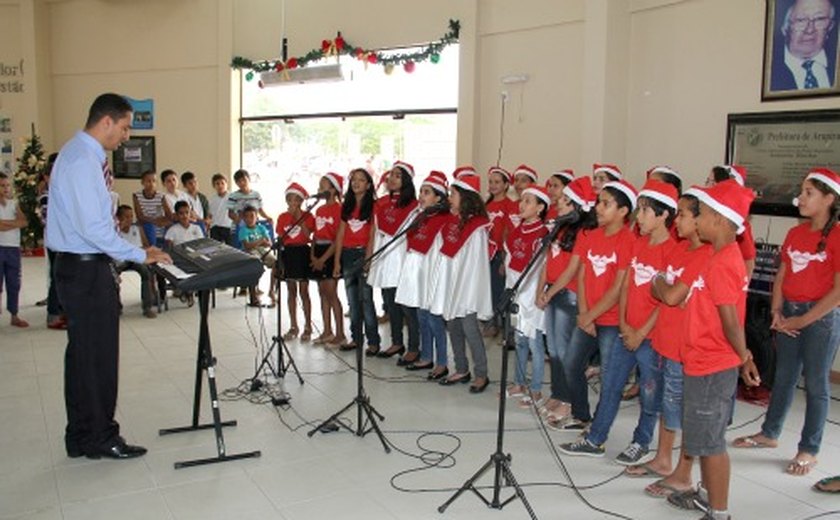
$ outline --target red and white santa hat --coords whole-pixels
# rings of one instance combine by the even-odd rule
[[[478,175],[474,167],[470,165],[465,165],[456,168],[453,173],[453,178],[457,179],[465,175]]]
[[[440,171],[431,171],[429,175],[422,181],[421,186],[427,186],[445,196],[448,192],[448,181],[445,174]]]
[[[593,166],[593,176],[599,172],[603,172],[616,181],[620,181],[623,177],[623,176],[620,170],[616,165],[603,163],[594,163]]]
[[[656,200],[675,210],[677,209],[677,202],[679,194],[674,186],[665,182],[653,179],[649,179],[644,185],[642,189],[638,194],[638,197],[645,197]]]
[[[563,188],[563,193],[570,199],[579,205],[582,211],[589,212],[595,205],[597,201],[597,196],[593,189],[590,177],[586,176],[575,179]]]
[[[458,187],[464,190],[473,192],[480,195],[480,182],[481,180],[479,176],[466,175],[458,179],[454,179],[451,184],[452,187]]]
[[[292,182],[286,189],[284,195],[287,196],[290,194],[294,194],[297,195],[303,199],[307,199],[309,196],[309,194],[305,188],[296,182]]]
[[[498,166],[493,166],[488,169],[488,177],[493,174],[499,175],[503,180],[509,184],[513,182],[513,175],[506,170]]]
[[[724,165],[723,167],[728,173],[730,178],[734,180],[741,186],[745,186],[747,175],[747,171],[745,167],[738,165]]]
[[[730,179],[708,187],[693,187],[686,191],[685,195],[692,195],[718,213],[738,226],[737,233],[741,234],[745,229],[744,224],[749,214],[750,206],[756,195],[752,190],[740,185],[735,179]]]
[[[669,166],[662,165],[658,165],[651,168],[646,172],[646,179],[649,179],[653,173],[659,173],[667,175],[674,177],[682,182],[682,178],[680,174],[674,169]]]
[[[413,178],[415,176],[414,167],[411,165],[403,161],[397,161],[393,164],[393,168],[399,168],[409,174],[409,176]]]
[[[543,202],[548,206],[552,205],[551,204],[551,200],[548,192],[546,188],[542,186],[536,184],[532,184],[525,188],[522,193],[523,195],[530,194],[536,197]]]
[[[337,191],[341,195],[343,188],[343,177],[334,172],[327,172],[324,176]]]
[[[636,209],[638,193],[636,189],[628,182],[624,180],[609,181],[603,185],[603,189],[610,188],[615,189],[623,193],[630,200],[631,206],[631,211]]]
[[[521,164],[515,169],[514,174],[514,179],[518,175],[522,174],[528,176],[533,183],[537,183],[539,179],[537,172],[532,168],[525,164]]]
[[[808,173],[805,180],[818,180],[827,186],[838,195],[840,195],[840,175],[830,169],[824,168],[815,168]]]
[[[563,170],[558,170],[552,173],[552,176],[561,177],[559,178],[565,179],[566,183],[572,182],[576,178],[572,169],[561,169]]]

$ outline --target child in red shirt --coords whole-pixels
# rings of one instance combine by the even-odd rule
[[[736,240],[744,262],[748,279],[750,279],[755,266],[756,251],[754,238],[751,226],[748,220],[744,222],[743,231],[739,231]],[[721,166],[714,166],[706,180],[706,187],[714,186],[716,183],[732,179],[741,186],[745,186],[747,174],[747,170],[742,166],[736,165],[723,165]]]
[[[413,308],[407,308],[395,302],[395,296],[400,275],[407,251],[405,236],[395,242],[391,242],[416,216],[417,201],[413,182],[414,168],[408,163],[397,161],[387,177],[386,184],[389,194],[377,200],[374,210],[374,239],[373,250],[377,251],[389,244],[373,261],[368,279],[371,286],[381,288],[386,312],[389,318],[392,343],[389,348],[378,353],[378,357],[387,358],[405,353],[406,349],[403,334],[404,324],[408,329],[408,352],[398,360],[398,366],[405,366],[413,363],[419,356],[419,336],[416,312]]]
[[[830,389],[830,372],[840,338],[840,255],[840,230],[837,223],[840,212],[840,176],[830,170],[821,168],[812,170],[803,181],[800,194],[795,202],[802,217],[810,220],[790,229],[782,246],[781,262],[773,288],[771,304],[772,320],[771,328],[776,331],[776,371],[770,403],[760,433],[738,439],[732,444],[736,447],[776,447],[800,374],[804,374],[806,394],[805,418],[796,455],[786,467],[786,472],[793,475],[807,475],[816,464],[829,407]]]
[[[365,168],[357,168],[350,171],[347,193],[345,193],[340,222],[337,234],[333,273],[334,278],[344,277],[348,306],[350,310],[352,343],[340,345],[340,350],[351,350],[361,347],[366,335],[368,346],[366,355],[374,356],[379,352],[381,341],[373,298],[372,287],[366,281],[365,270],[358,268],[365,257],[371,254],[373,209],[375,201],[373,178]],[[364,321],[364,333],[362,327]]]
[[[747,278],[742,256],[736,242],[736,233],[742,229],[755,194],[732,180],[727,180],[708,188],[697,188],[686,191],[700,200],[700,213],[696,223],[700,239],[711,244],[714,253],[700,273],[690,284],[685,311],[685,339],[681,353],[684,369],[683,418],[683,442],[687,456],[700,457],[701,481],[691,500],[708,503],[706,518],[717,520],[728,518],[728,497],[730,465],[726,451],[725,432],[732,415],[739,368],[743,364],[743,376],[748,386],[760,383],[757,372],[746,345],[744,330]]]
[[[626,271],[630,265],[634,236],[626,224],[635,206],[636,193],[632,186],[623,181],[606,183],[599,196],[595,210],[599,228],[580,234],[577,238],[573,252],[583,267],[578,271],[577,288],[578,317],[563,364],[570,397],[572,412],[558,427],[565,430],[583,430],[591,419],[585,371],[587,365],[596,349],[600,352],[602,374],[608,369],[609,353],[619,333],[618,306],[620,291]]]
[[[283,246],[281,253],[282,269],[278,274],[280,280],[285,280],[287,288],[287,301],[290,317],[290,327],[283,337],[287,341],[297,337],[299,331],[297,317],[297,297],[299,292],[301,298],[305,321],[301,341],[310,341],[312,332],[311,307],[308,284],[311,277],[310,262],[310,237],[316,225],[315,218],[309,213],[302,213],[302,204],[310,195],[299,183],[291,183],[284,192],[288,211],[279,215],[276,224],[276,233]],[[274,296],[272,291],[272,301]]]
[[[620,406],[624,384],[638,364],[640,375],[640,413],[631,444],[614,460],[621,465],[638,464],[648,454],[660,408],[661,387],[660,383],[661,359],[651,345],[650,336],[659,314],[659,305],[650,292],[650,284],[655,274],[665,268],[666,260],[674,244],[668,230],[675,216],[678,193],[672,185],[650,179],[639,193],[636,222],[641,236],[634,243],[628,272],[623,281],[619,299],[618,319],[620,334],[609,351],[609,356],[602,359],[602,382],[599,403],[589,433],[581,440],[561,446],[561,450],[573,455],[602,456],[607,438]],[[608,182],[604,189],[609,189],[613,184]]]
[[[568,185],[574,178],[574,172],[570,169],[565,169],[554,172],[545,182],[545,186],[551,201],[545,219],[546,224],[550,232],[552,221],[558,217],[560,201],[562,197],[564,187]]]
[[[507,196],[512,179],[510,173],[499,167],[491,167],[488,171],[488,179],[489,195],[485,203],[487,213],[491,223],[489,234],[490,248],[490,267],[492,303],[494,309],[499,305],[505,284],[505,273],[504,242],[511,226],[510,215],[518,212],[518,203]],[[493,322],[486,326],[484,332],[484,337],[494,337],[500,332],[501,324],[495,317]]]
[[[311,250],[310,261],[313,279],[317,280],[318,284],[323,324],[323,333],[313,341],[313,344],[335,344],[340,345],[346,342],[342,304],[337,294],[337,280],[333,277],[334,259],[338,229],[341,221],[341,196],[343,185],[343,178],[336,173],[330,172],[319,179],[319,193],[329,192],[329,195],[324,204],[315,210],[315,229],[313,235],[313,246]],[[335,333],[333,333],[332,320],[335,320]]]

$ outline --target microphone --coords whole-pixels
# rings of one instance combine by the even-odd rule
[[[444,203],[438,203],[423,209],[422,213],[426,215],[431,215],[444,212],[448,209]]]
[[[556,217],[552,222],[550,226],[552,231],[543,237],[543,244],[547,244],[554,241],[560,233],[561,226],[575,223],[580,219],[580,215],[578,211],[572,211],[566,214]]]
[[[307,198],[310,200],[315,200],[322,199],[326,200],[330,197],[331,193],[330,191],[322,191]]]

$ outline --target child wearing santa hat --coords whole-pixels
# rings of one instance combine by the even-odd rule
[[[419,357],[419,336],[417,318],[414,308],[403,306],[395,302],[395,296],[407,249],[404,235],[395,242],[391,240],[412,222],[417,214],[416,209],[418,205],[413,181],[414,169],[410,164],[397,160],[388,175],[386,183],[388,195],[378,199],[374,210],[373,251],[379,251],[388,244],[386,249],[373,260],[368,277],[371,286],[381,288],[386,311],[389,318],[392,343],[390,347],[378,353],[377,357],[386,358],[404,354],[397,363],[401,366],[412,364]],[[406,324],[408,331],[408,353],[402,330]]]
[[[737,236],[736,241],[742,254],[748,278],[751,278],[755,266],[756,252],[755,242],[750,222],[746,219],[742,231],[739,231]],[[717,183],[732,179],[741,186],[746,186],[747,171],[745,167],[738,165],[722,165],[720,166],[714,166],[706,180],[706,187],[714,186]]]
[[[324,204],[317,208],[315,214],[315,228],[310,259],[313,278],[318,281],[323,327],[322,334],[312,342],[315,344],[342,344],[346,342],[344,330],[343,307],[337,293],[337,281],[333,276],[334,259],[338,229],[341,218],[341,195],[343,188],[343,177],[333,172],[328,172],[319,180],[319,193],[330,193]],[[335,332],[333,332],[332,320],[335,322]]]
[[[279,215],[276,224],[276,233],[283,246],[281,253],[281,270],[278,274],[280,280],[285,280],[287,288],[287,303],[290,315],[290,327],[283,337],[286,341],[297,337],[299,332],[297,317],[297,297],[300,293],[304,315],[305,323],[301,337],[301,341],[310,341],[312,332],[311,307],[308,285],[312,276],[310,268],[310,236],[316,225],[315,218],[309,213],[303,213],[302,204],[309,196],[307,190],[297,183],[293,182],[284,190],[288,211]]]
[[[623,176],[621,170],[615,164],[599,163],[593,164],[592,183],[593,188],[596,194],[598,194],[606,183],[611,182],[617,182],[622,180]]]
[[[828,411],[830,392],[830,372],[840,339],[840,247],[840,230],[837,225],[840,214],[840,175],[829,169],[817,168],[807,174],[795,203],[801,216],[810,220],[791,228],[782,246],[780,267],[774,283],[771,303],[772,327],[776,332],[776,370],[771,399],[760,433],[735,440],[734,447],[776,447],[800,377],[804,373],[806,396],[805,418],[796,455],[786,467],[786,472],[793,475],[807,475],[816,464]]]
[[[573,170],[569,169],[557,170],[549,176],[545,183],[545,187],[551,200],[550,206],[545,218],[546,225],[551,229],[551,223],[558,215],[559,208],[558,207],[562,194],[563,188],[569,184],[574,178]]]
[[[504,241],[512,226],[510,216],[518,213],[518,203],[507,196],[513,179],[512,175],[501,167],[491,167],[487,173],[489,195],[485,201],[487,213],[491,223],[489,235],[490,251],[491,298],[494,310],[500,302],[505,283]],[[495,337],[500,331],[502,325],[499,319],[494,317],[492,321],[485,326],[484,337]]]
[[[539,182],[539,177],[537,172],[531,167],[525,164],[521,164],[514,169],[512,183],[518,198],[521,198],[524,190],[528,187]],[[518,221],[514,224],[518,226]]]
[[[443,385],[466,384],[472,379],[466,354],[466,343],[470,346],[474,368],[475,378],[470,388],[470,393],[482,393],[489,384],[485,346],[480,332],[478,319],[489,319],[493,312],[490,294],[490,275],[488,252],[488,230],[490,224],[480,193],[480,178],[476,176],[467,176],[452,181],[449,199],[452,214],[440,231],[442,244],[429,273],[429,311],[433,314],[442,316],[446,321],[455,362],[455,373],[438,382]]]
[[[710,243],[714,251],[709,261],[691,283],[686,303],[685,340],[681,353],[684,371],[683,414],[683,443],[687,455],[701,458],[701,482],[696,491],[669,495],[668,502],[708,503],[706,518],[717,520],[727,519],[730,466],[726,448],[725,433],[731,418],[740,367],[747,385],[757,385],[760,381],[750,353],[747,349],[744,332],[747,278],[741,253],[736,243],[737,232],[743,229],[754,193],[733,180],[727,180],[707,188],[698,188],[687,191],[700,199],[700,210],[696,228],[702,241]]]

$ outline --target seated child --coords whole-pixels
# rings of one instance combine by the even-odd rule
[[[128,261],[116,263],[117,272],[121,273],[128,270],[136,272],[141,277],[141,300],[144,317],[156,319],[157,315],[153,307],[157,298],[155,293],[154,278],[148,265]],[[137,247],[145,248],[149,246],[148,240],[140,227],[134,220],[134,212],[130,205],[120,205],[117,210],[118,230],[121,237]]]
[[[272,270],[271,288],[269,295],[272,300],[274,300],[274,267],[276,262],[276,258],[270,249],[272,244],[268,230],[257,222],[257,210],[252,206],[247,206],[242,213],[244,225],[239,228],[238,237],[245,252],[257,257],[268,267]],[[248,305],[254,307],[260,307],[261,304],[258,298],[256,285],[248,288],[249,296],[249,301]]]

